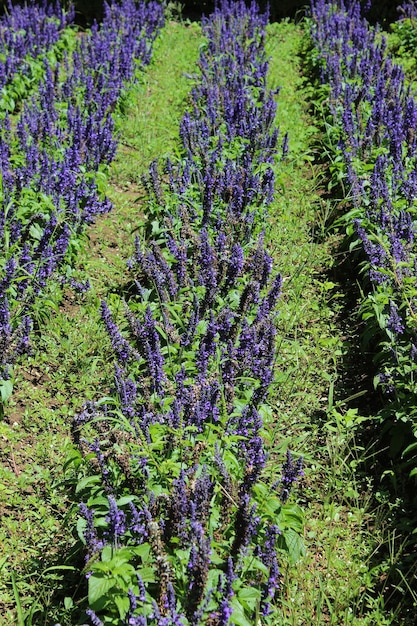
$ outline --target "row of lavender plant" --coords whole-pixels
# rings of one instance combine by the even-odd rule
[[[7,115],[0,131],[1,198],[0,237],[3,254],[0,265],[0,387],[3,403],[10,396],[12,389],[12,366],[17,357],[29,350],[29,335],[32,328],[31,309],[46,287],[47,283],[71,252],[71,243],[86,223],[91,222],[97,214],[110,210],[111,203],[98,192],[96,176],[101,165],[110,163],[115,154],[116,144],[112,114],[124,84],[131,79],[137,66],[147,64],[150,58],[152,43],[163,22],[163,7],[157,2],[135,4],[132,0],[106,4],[104,19],[100,26],[94,24],[89,34],[81,38],[75,51],[54,68],[45,63],[45,73],[37,93],[25,103],[20,115],[12,123]]]
[[[162,170],[154,162],[145,181],[149,194],[148,214],[149,232],[135,242],[135,252],[129,262],[132,296],[123,303],[123,315],[116,319],[105,301],[100,309],[116,356],[115,385],[111,398],[88,404],[74,422],[74,435],[91,466],[77,488],[83,499],[79,529],[87,550],[88,614],[93,624],[170,625],[277,624],[279,611],[272,601],[279,586],[278,551],[293,548],[292,557],[302,549],[297,533],[303,524],[299,508],[286,503],[292,485],[301,473],[301,460],[294,461],[289,452],[282,473],[268,463],[262,434],[263,418],[268,415],[267,396],[273,377],[275,350],[275,306],[281,290],[281,277],[274,273],[272,259],[264,247],[265,213],[272,196],[278,133],[274,125],[276,101],[266,86],[267,61],[263,47],[267,17],[253,4],[224,0],[202,25],[207,41],[199,57],[200,79],[192,92],[193,106],[185,113],[180,129],[184,158],[177,163],[167,162]]]
[[[369,349],[373,351],[377,370],[375,384],[381,387],[385,395],[384,423],[388,429],[400,422],[409,423],[417,436],[417,404],[415,400],[417,365],[417,294],[416,271],[417,267],[416,226],[417,170],[416,146],[417,102],[407,86],[402,69],[392,61],[386,49],[386,42],[377,29],[372,28],[362,16],[359,1],[337,2],[326,0],[313,0],[312,5],[312,37],[315,49],[315,61],[320,71],[322,83],[329,85],[329,95],[326,103],[329,145],[332,154],[334,174],[344,181],[353,208],[342,220],[346,225],[352,254],[361,251],[358,261],[364,294],[360,315],[365,323]],[[396,428],[393,444],[402,451],[410,441],[401,441],[401,432]],[[417,474],[416,461],[411,459],[411,472]]]
[[[75,12],[72,5],[66,13],[62,8],[59,2],[51,3],[46,0],[38,4],[32,0],[23,6],[15,5],[9,0],[6,7],[6,12],[0,20],[0,91],[2,95],[0,105],[10,109],[14,109],[14,99],[10,95],[10,83],[17,74],[33,81],[31,61],[37,57],[44,56],[58,41],[62,32],[74,21]]]

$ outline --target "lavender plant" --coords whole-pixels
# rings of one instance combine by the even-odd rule
[[[415,358],[416,334],[416,280],[415,207],[417,190],[416,163],[416,140],[417,102],[406,84],[402,68],[394,63],[387,52],[385,39],[362,18],[359,2],[339,3],[320,0],[312,3],[312,38],[314,43],[316,64],[322,80],[330,89],[328,109],[330,124],[329,147],[349,194],[353,209],[340,220],[346,227],[351,252],[355,252],[364,291],[361,313],[377,368],[375,383],[385,394],[385,403],[382,415],[386,429],[392,428],[392,448],[403,452],[409,442],[401,439],[405,433],[397,424],[407,423],[416,437],[416,362]],[[415,455],[410,464],[411,475],[417,473]],[[416,444],[407,449],[415,454]]]
[[[4,256],[0,261],[0,305],[2,310],[0,372],[0,384],[2,405],[12,391],[12,365],[29,344],[31,307],[40,296],[50,278],[59,270],[65,258],[69,259],[72,243],[85,225],[92,221],[95,215],[110,210],[112,204],[98,191],[97,174],[101,166],[111,162],[116,149],[112,113],[125,83],[133,78],[135,68],[149,62],[153,41],[163,22],[163,9],[159,3],[137,4],[130,0],[106,5],[104,18],[100,27],[95,23],[89,35],[81,39],[71,58],[67,56],[61,65],[52,68],[46,63],[44,76],[37,93],[25,105],[15,124],[14,133],[7,115],[0,132],[1,201],[0,234]]]
[[[263,417],[274,365],[276,304],[281,290],[281,278],[273,270],[272,260],[264,247],[262,229],[273,186],[272,160],[276,157],[278,132],[274,126],[275,101],[266,87],[267,64],[262,44],[267,17],[254,4],[224,0],[202,26],[208,41],[200,56],[201,80],[192,92],[192,108],[185,113],[180,132],[185,157],[177,165],[169,161],[162,171],[153,163],[146,181],[153,232],[143,242],[137,237],[129,268],[137,293],[124,306],[124,318],[117,324],[105,302],[100,309],[117,359],[112,400],[87,404],[74,423],[74,435],[94,471],[80,482],[79,491],[82,497],[80,529],[86,548],[90,619],[92,624],[241,624],[276,623],[277,611],[273,601],[279,587],[278,552],[287,548],[303,525],[299,508],[286,504],[292,484],[302,475],[301,461],[293,462],[290,453],[279,477],[271,485],[266,478],[267,457],[262,438]]]
[[[30,86],[40,78],[42,72],[43,58],[52,58],[50,52],[56,53],[69,43],[68,37],[61,35],[69,33],[68,26],[73,22],[75,14],[74,8],[71,4],[68,11],[64,11],[59,2],[51,3],[46,0],[35,4],[33,0],[23,6],[15,5],[9,0],[5,12],[0,21],[0,110],[14,111],[18,99],[26,93]]]

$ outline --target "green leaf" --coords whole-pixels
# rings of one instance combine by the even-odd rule
[[[84,545],[86,545],[86,541],[84,536],[84,532],[86,528],[87,524],[87,523],[85,519],[80,517],[77,522],[77,533],[79,538]]]
[[[276,512],[281,506],[282,504],[278,497],[270,496],[263,504],[265,511],[266,512],[273,516]]]
[[[246,617],[242,606],[236,597],[233,597],[230,603],[233,610],[231,621],[234,625],[239,626],[253,626],[253,623],[249,621]]]
[[[129,609],[130,604],[128,596],[126,594],[122,596],[118,595],[114,597],[114,601],[118,609],[120,618],[124,619]]]
[[[114,551],[112,546],[110,545],[106,545],[103,549],[101,553],[101,560],[104,562],[108,562],[112,560]]]
[[[77,494],[89,487],[93,485],[96,485],[101,483],[101,478],[97,475],[93,475],[95,476],[89,476],[85,477],[79,481],[76,487],[76,492]]]
[[[402,457],[406,456],[409,452],[412,452],[416,450],[417,448],[417,442],[415,442],[406,447],[402,453]]]
[[[0,396],[1,400],[3,403],[7,402],[10,397],[11,397],[13,390],[13,384],[11,380],[2,380],[0,383]]]
[[[112,578],[107,577],[101,574],[94,574],[90,576],[88,583],[88,600],[90,607],[94,610],[99,610],[103,608],[108,597],[109,591],[115,587],[116,581]]]
[[[120,498],[116,501],[117,506],[120,507],[125,506],[123,505],[128,504],[134,500],[135,500],[135,496],[133,495],[127,495]]]
[[[132,555],[133,554],[140,557],[144,563],[145,562],[147,561],[149,557],[151,547],[149,543],[145,543],[137,547],[131,548]]]
[[[29,229],[29,232],[32,238],[39,241],[42,237],[44,231],[42,227],[37,224],[32,224]]]
[[[97,517],[98,513],[102,513],[107,512],[109,507],[108,500],[105,496],[89,497],[87,504],[90,509],[94,509]]]
[[[240,603],[246,609],[252,614],[255,610],[260,601],[261,597],[261,590],[257,588],[253,587],[245,587],[240,589],[237,595]]]
[[[292,530],[298,533],[302,533],[304,526],[304,518],[302,510],[298,505],[293,504],[288,506],[283,506],[280,513],[278,521],[278,525],[282,528],[284,527]]]
[[[306,554],[304,543],[301,536],[292,529],[287,529],[283,535],[287,549],[288,556],[291,563],[294,564],[299,561],[302,556]]]
[[[263,575],[266,576],[269,574],[269,570],[267,566],[258,558],[254,557],[256,558],[252,558],[251,563],[250,571],[258,572],[262,572]]]
[[[115,565],[112,569],[112,573],[116,578],[116,576],[122,578],[125,582],[129,582],[129,581],[134,579],[135,575],[135,568],[129,563],[124,560],[120,559]]]
[[[139,574],[141,578],[144,583],[155,583],[156,581],[155,573],[153,568],[151,567],[143,567],[145,568],[140,568],[137,573]]]
[[[261,590],[257,588],[253,587],[244,587],[239,590],[238,595],[239,599],[252,600],[259,600],[261,597]]]
[[[74,605],[73,600],[71,597],[67,596],[64,599],[64,608],[67,610],[71,609]]]

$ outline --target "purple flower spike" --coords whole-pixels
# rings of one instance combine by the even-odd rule
[[[94,555],[101,550],[103,546],[103,542],[98,539],[97,532],[94,526],[94,511],[90,509],[83,503],[81,503],[79,508],[80,510],[80,514],[83,516],[87,523],[86,528],[84,531],[84,538],[86,542],[87,551],[86,560],[87,561]]]
[[[265,246],[262,231],[274,186],[273,164],[279,151],[287,152],[287,136],[278,142],[279,133],[274,125],[276,104],[267,84],[268,61],[263,47],[267,14],[261,15],[254,2],[222,0],[202,25],[207,41],[198,62],[202,80],[193,87],[190,106],[181,123],[182,161],[178,166],[169,161],[163,170],[153,163],[144,185],[151,198],[149,213],[156,216],[161,227],[145,234],[143,243],[136,239],[134,255],[129,264],[137,289],[124,310],[129,335],[123,336],[104,302],[100,310],[119,364],[115,368],[116,401],[106,406],[96,403],[97,420],[90,421],[91,407],[84,415],[86,436],[106,434],[100,454],[99,439],[88,447],[95,451],[109,500],[109,512],[100,529],[105,542],[133,546],[131,563],[152,567],[155,582],[132,583],[124,599],[126,625],[147,623],[160,626],[199,626],[204,623],[222,626],[233,624],[235,586],[259,584],[262,602],[260,609],[265,616],[279,577],[275,536],[258,510],[256,486],[266,465],[260,404],[266,399],[273,376],[275,352],[275,309],[282,285]],[[78,112],[72,111],[73,132],[81,146],[97,143],[95,133],[86,130],[87,120],[77,121]],[[245,568],[245,557],[258,557],[259,572]],[[241,604],[247,621],[254,618],[250,605]],[[122,506],[126,492],[133,495],[131,503]],[[118,608],[109,604],[108,608],[116,617]]]
[[[109,507],[109,512],[106,518],[107,528],[104,536],[107,541],[110,541],[117,547],[119,543],[119,539],[126,533],[126,516],[124,512],[119,509],[114,498],[110,496],[108,497]]]
[[[86,612],[87,616],[90,618],[92,626],[104,626],[103,622],[101,621],[93,610],[89,609],[88,608]]]
[[[128,361],[133,355],[133,351],[128,341],[124,339],[119,330],[117,325],[113,321],[111,313],[105,301],[101,301],[101,316],[103,320],[110,338],[113,348],[121,365],[126,365]]]
[[[390,301],[389,306],[389,317],[387,323],[387,327],[390,331],[396,335],[399,335],[403,333],[405,329],[404,322],[399,314],[397,305],[392,301]]]
[[[283,465],[282,470],[282,480],[281,478],[282,487],[280,497],[283,503],[287,501],[291,490],[293,485],[298,479],[304,475],[302,468],[303,464],[303,460],[300,456],[295,463],[291,453],[288,449],[287,453],[287,457],[286,461]]]

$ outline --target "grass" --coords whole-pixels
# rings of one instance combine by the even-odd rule
[[[345,400],[351,392],[343,382],[345,358],[355,340],[354,329],[348,334],[344,308],[345,295],[338,276],[337,237],[326,232],[326,201],[321,170],[316,166],[313,145],[317,130],[304,102],[303,81],[297,54],[303,35],[302,26],[286,21],[269,26],[267,42],[271,88],[280,85],[277,120],[283,132],[289,131],[291,149],[286,160],[276,164],[277,189],[266,232],[269,248],[284,279],[278,326],[279,340],[275,383],[271,397],[272,420],[264,428],[270,451],[270,470],[274,473],[287,447],[305,458],[305,477],[293,497],[305,508],[305,555],[298,563],[282,562],[282,625],[400,625],[400,618],[387,610],[375,584],[384,571],[381,565],[374,566],[376,552],[394,538],[384,530],[385,510],[374,505],[372,482],[359,471],[368,452],[356,436],[360,419],[355,402]],[[141,178],[151,160],[178,153],[178,124],[188,101],[201,37],[199,25],[169,22],[157,43],[152,64],[122,101],[116,124],[121,134],[118,156],[108,172],[107,192],[115,205],[112,214],[98,218],[81,243],[76,270],[77,279],[89,278],[93,288],[82,296],[57,287],[51,288],[50,305],[37,310],[38,333],[34,341],[34,355],[20,364],[17,387],[5,419],[0,425],[0,512],[0,625],[59,624],[69,626],[78,620],[85,590],[80,582],[83,563],[76,532],[77,499],[73,489],[78,477],[77,456],[71,440],[71,419],[86,400],[105,396],[112,381],[111,349],[97,312],[102,297],[116,304],[125,290],[125,264],[132,251],[134,235],[146,221]]]

